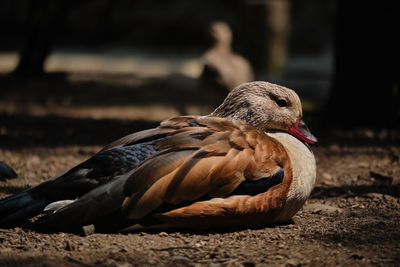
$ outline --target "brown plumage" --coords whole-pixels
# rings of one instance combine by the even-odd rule
[[[42,220],[41,227],[68,230],[75,229],[88,224],[94,224],[100,229],[106,231],[118,230],[133,224],[151,225],[164,224],[177,227],[204,228],[242,226],[250,227],[286,221],[294,215],[309,196],[315,180],[315,160],[309,148],[305,143],[314,143],[316,140],[307,129],[301,119],[302,115],[300,99],[292,90],[265,82],[254,82],[241,85],[234,89],[217,109],[208,116],[182,116],[163,121],[159,127],[128,135],[107,146],[91,159],[96,163],[96,159],[110,154],[114,156],[126,149],[136,149],[121,157],[130,158],[135,150],[144,150],[145,156],[139,165],[129,168],[123,173],[118,169],[113,176],[107,176],[109,182],[98,182],[94,187],[76,200],[52,199],[53,203],[47,206],[46,210],[54,212]],[[52,188],[48,186],[40,190],[29,189],[36,194],[46,195]],[[84,179],[92,179],[84,168],[77,165],[78,173],[85,173]],[[0,202],[0,214],[5,213],[6,208],[7,200]],[[93,165],[97,171],[112,168],[101,165]],[[3,220],[3,224],[10,222],[13,215]],[[112,158],[114,163],[127,159],[119,159]],[[133,154],[135,158],[143,156],[139,154]],[[105,181],[96,177],[96,181]],[[102,165],[108,162],[100,161]]]
[[[180,125],[197,125],[193,127],[187,127],[183,126],[157,145],[159,153],[138,168],[127,181],[125,185],[125,192],[128,197],[124,201],[122,210],[129,218],[138,219],[144,217],[153,211],[164,202],[171,204],[178,204],[184,201],[194,201],[206,195],[212,198],[228,196],[241,183],[246,180],[255,180],[272,175],[282,167],[289,169],[288,157],[283,147],[267,135],[262,134],[255,128],[241,121],[232,122],[222,118],[202,117],[185,117],[180,119]],[[290,171],[285,179],[290,183]],[[168,127],[169,121],[165,121],[163,127]],[[164,161],[159,159],[168,155]],[[172,161],[170,154],[175,156]],[[157,170],[153,168],[157,163]]]

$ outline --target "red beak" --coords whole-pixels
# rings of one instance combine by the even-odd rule
[[[318,142],[316,137],[312,134],[302,119],[299,117],[295,123],[289,127],[288,132],[302,141],[307,143],[310,144],[315,144]]]

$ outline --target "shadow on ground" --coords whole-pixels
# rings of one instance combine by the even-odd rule
[[[396,184],[394,185],[383,186],[367,185],[344,186],[332,187],[315,187],[311,194],[310,198],[318,199],[322,199],[332,197],[338,197],[342,196],[351,197],[360,196],[371,193],[374,193],[390,195],[396,197],[400,197],[400,184]]]
[[[0,147],[9,149],[41,145],[42,146],[86,145],[105,145],[121,137],[134,132],[158,126],[158,122],[138,120],[131,121],[127,120],[99,119],[71,118],[53,115],[38,117],[21,114],[15,115],[0,113],[1,130],[0,135]]]
[[[44,74],[43,76],[33,77],[27,80],[18,76],[8,75],[0,76],[0,95],[3,101],[7,99],[14,101],[18,100],[27,103],[32,102],[46,105],[50,102],[55,105],[88,106],[113,106],[140,105],[153,104],[157,103],[172,106],[178,106],[192,104],[199,104],[210,103],[210,99],[204,98],[198,88],[197,79],[192,78],[179,74],[173,74],[162,77],[142,77],[129,73],[92,73],[56,73]]]

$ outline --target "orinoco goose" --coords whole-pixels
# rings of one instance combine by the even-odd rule
[[[160,225],[193,228],[251,227],[287,221],[300,209],[310,194],[316,178],[316,162],[308,144],[316,144],[316,139],[307,128],[302,119],[301,103],[297,94],[288,88],[265,82],[244,83],[232,90],[222,104],[208,116],[182,116],[162,121],[159,127],[131,134],[118,140],[104,148],[91,158],[68,171],[23,192],[0,201],[0,226],[13,226],[41,213],[47,214],[35,223],[47,230],[74,231],[85,225],[94,224],[97,231],[115,231],[136,224],[147,226]]]

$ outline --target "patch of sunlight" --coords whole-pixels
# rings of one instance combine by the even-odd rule
[[[18,63],[19,59],[19,56],[17,52],[8,52],[6,53],[0,53],[0,72],[6,73],[9,72],[13,71],[16,67]]]
[[[178,54],[174,53],[159,53],[151,51],[145,51],[133,49],[107,49],[94,51],[88,50],[59,49],[49,55],[45,62],[44,66],[45,72],[86,72],[119,73],[129,73],[136,74],[142,77],[158,77],[167,76],[173,74],[180,74],[192,78],[198,78],[202,70],[202,66],[199,55],[188,53],[182,53]],[[0,53],[0,72],[6,73],[14,70],[18,64],[19,56],[17,52],[8,52],[4,53]]]
[[[59,50],[49,56],[45,64],[45,70],[51,72],[51,71],[76,72],[108,72],[133,73],[143,77],[156,77],[165,76],[173,74],[181,74],[192,78],[196,78],[201,74],[202,66],[199,57],[194,55],[166,55],[137,50],[123,52],[119,51],[107,50],[97,52],[85,51]]]

